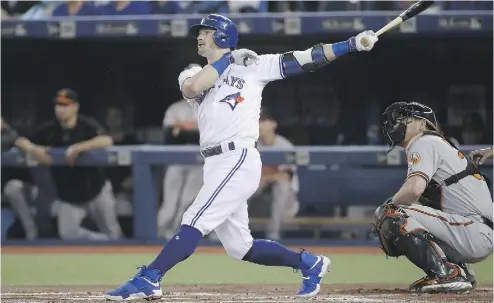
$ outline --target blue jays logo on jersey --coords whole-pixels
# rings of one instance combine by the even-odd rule
[[[240,94],[240,92],[236,92],[238,93],[231,94],[225,97],[221,100],[219,102],[228,104],[233,112],[234,108],[235,109],[238,104],[244,101],[244,99]]]

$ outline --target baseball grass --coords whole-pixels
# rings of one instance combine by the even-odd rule
[[[2,274],[2,285],[117,285],[129,279],[136,271],[136,267],[142,264],[147,264],[156,256],[151,254],[2,254],[1,258]],[[202,253],[194,255],[178,265],[167,274],[163,280],[163,284],[219,284],[223,283],[244,284],[285,284],[300,283],[300,274],[294,274],[290,268],[277,268],[260,266],[232,259],[225,255]],[[408,284],[424,274],[403,257],[398,259],[392,258],[386,259],[384,255],[344,254],[329,255],[332,261],[332,271],[325,278],[325,283],[361,283]],[[489,258],[474,266],[480,286],[493,286],[493,259],[491,255]]]

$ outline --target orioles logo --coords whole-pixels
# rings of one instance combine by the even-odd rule
[[[421,157],[419,153],[414,152],[409,155],[408,160],[409,165],[411,166],[415,165],[419,163],[421,159]]]

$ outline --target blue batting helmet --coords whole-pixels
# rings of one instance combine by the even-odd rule
[[[237,46],[238,38],[238,31],[236,26],[230,19],[225,17],[218,14],[210,14],[201,20],[200,24],[196,24],[190,27],[188,34],[196,38],[199,34],[199,30],[202,28],[209,28],[217,30],[213,35],[213,40],[219,47],[224,48],[234,48]]]

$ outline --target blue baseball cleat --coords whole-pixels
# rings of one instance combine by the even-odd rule
[[[329,270],[331,262],[330,259],[324,256],[318,256],[310,253],[304,250],[301,254],[301,259],[303,264],[307,265],[310,268],[306,270],[301,270],[303,275],[302,286],[295,296],[304,297],[311,297],[317,295],[320,290],[320,283],[323,277]]]
[[[160,299],[163,294],[160,284],[162,277],[160,271],[156,269],[147,268],[146,266],[142,266],[137,274],[130,280],[121,285],[115,289],[105,293],[105,299],[112,301],[123,301],[143,299],[150,300]]]

